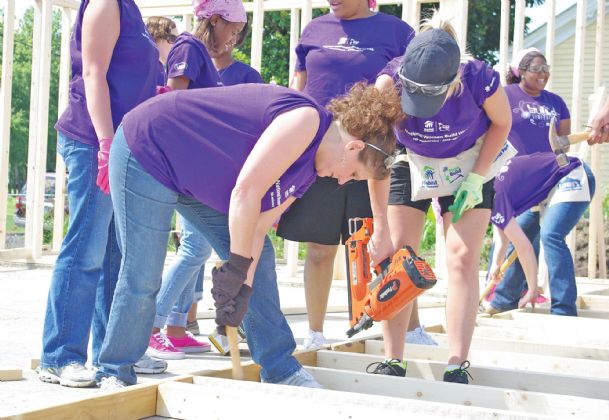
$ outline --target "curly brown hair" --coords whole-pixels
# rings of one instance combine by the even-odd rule
[[[335,98],[327,105],[327,109],[332,112],[334,117],[349,134],[367,143],[375,145],[391,156],[395,152],[396,138],[393,129],[395,124],[405,117],[401,107],[399,95],[396,89],[387,89],[380,91],[372,85],[361,82],[354,85],[346,95]],[[373,170],[374,178],[379,180],[386,179],[390,173],[390,169],[385,166],[385,155],[367,146],[359,154],[359,160]]]
[[[175,42],[177,36],[172,32],[177,29],[176,25],[174,21],[166,17],[160,16],[153,16],[148,18],[146,23],[146,27],[148,31],[153,38],[156,43],[161,40],[165,40],[171,44]]]

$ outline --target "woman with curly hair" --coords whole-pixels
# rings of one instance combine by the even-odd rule
[[[395,129],[402,152],[392,170],[392,175],[376,193],[388,197],[388,216],[392,242],[396,249],[408,245],[417,250],[431,199],[438,196],[445,231],[448,292],[446,306],[446,315],[449,346],[449,358],[443,381],[468,383],[467,356],[474,328],[478,304],[478,269],[483,240],[488,223],[494,195],[492,181],[496,167],[494,163],[500,151],[505,157],[506,140],[511,124],[509,105],[500,83],[499,74],[484,63],[461,54],[452,26],[436,14],[422,26],[421,31],[410,43],[403,58],[395,59],[381,72],[376,85],[381,89],[400,90],[403,111],[408,115]],[[410,306],[383,325],[386,361],[378,365],[373,373],[405,376],[406,364],[403,360],[405,330],[412,310]]]
[[[357,85],[345,96],[334,101],[325,109],[303,94],[288,88],[261,84],[248,84],[228,87],[184,90],[157,96],[126,116],[114,139],[110,180],[115,197],[117,222],[123,255],[116,296],[110,316],[108,334],[101,353],[99,376],[113,376],[118,387],[136,383],[132,365],[145,352],[154,319],[155,298],[160,285],[172,212],[176,209],[205,236],[225,264],[212,272],[217,327],[244,325],[253,360],[261,366],[261,379],[265,382],[312,387],[320,387],[292,355],[297,345],[279,305],[273,246],[266,233],[284,211],[309,188],[318,175],[336,178],[340,185],[352,180],[385,179],[389,174],[387,158],[396,145],[392,127],[403,115],[395,91],[380,92],[372,86]]]

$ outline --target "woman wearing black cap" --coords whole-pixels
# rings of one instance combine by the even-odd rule
[[[379,75],[376,86],[382,89],[395,87],[401,90],[403,111],[409,116],[395,128],[398,140],[404,151],[393,167],[391,178],[376,193],[388,196],[388,216],[392,241],[395,248],[409,245],[416,249],[424,226],[425,216],[433,197],[439,197],[446,239],[446,261],[449,279],[446,312],[449,347],[449,360],[443,381],[468,383],[467,358],[473,332],[478,304],[478,271],[481,249],[493,202],[492,179],[501,162],[495,161],[498,156],[510,156],[513,151],[505,141],[511,125],[511,115],[508,101],[500,83],[499,74],[483,62],[469,58],[463,60],[455,38],[454,29],[437,14],[422,25],[421,33],[411,41],[403,58],[394,59]],[[383,328],[387,360],[376,368],[374,373],[405,376],[405,363],[398,363],[403,356],[405,328],[412,312],[409,306],[393,319],[384,323]]]

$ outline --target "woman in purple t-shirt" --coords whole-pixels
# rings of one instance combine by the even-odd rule
[[[529,155],[536,152],[550,152],[551,148],[548,139],[548,131],[552,118],[556,121],[556,130],[559,136],[570,134],[571,123],[569,111],[563,99],[554,93],[547,91],[545,87],[550,76],[550,67],[547,63],[545,58],[535,47],[517,53],[506,76],[508,85],[505,89],[512,111],[512,127],[508,137],[513,146],[518,150],[518,155]],[[538,210],[529,209],[518,216],[516,219],[521,228],[532,238],[537,254],[539,250],[540,216]],[[506,286],[514,284],[523,285],[525,281],[525,273],[518,259],[505,273],[503,282],[498,286],[500,295],[505,293],[512,295],[512,291],[505,291]],[[497,312],[497,308],[505,308],[512,305],[500,299],[494,308],[487,308],[487,312]],[[492,265],[495,245],[490,255],[489,274],[494,272],[499,268]],[[494,298],[493,289],[487,298],[487,302]],[[512,251],[511,246],[508,252]]]
[[[176,261],[165,274],[157,303],[157,312],[149,344],[149,355],[164,359],[183,359],[186,353],[197,353],[210,351],[209,342],[196,340],[193,335],[186,330],[188,312],[193,301],[197,276],[202,266],[211,254],[211,247],[202,235],[178,214],[182,225],[182,237]],[[205,1],[194,0],[194,14],[198,21],[194,36],[186,32],[178,37],[170,50],[167,62],[168,80],[167,85],[174,90],[216,87],[221,84],[218,74],[213,64],[212,57],[223,53],[234,45],[247,20],[245,9],[241,0]],[[174,137],[176,142],[182,141],[179,137]],[[161,332],[166,325],[166,333]]]
[[[421,33],[411,41],[402,59],[393,60],[380,75],[376,85],[381,89],[400,89],[403,109],[408,116],[396,128],[398,141],[409,155],[401,154],[392,169],[391,181],[387,181],[375,193],[388,199],[388,218],[393,245],[397,248],[408,245],[417,250],[432,196],[439,198],[446,240],[446,263],[450,291],[447,297],[446,314],[449,345],[449,358],[444,381],[467,383],[467,357],[475,323],[478,295],[478,271],[480,254],[493,200],[491,165],[504,146],[511,122],[508,101],[499,83],[499,75],[484,63],[470,58],[462,62],[453,28],[437,14],[422,26]],[[399,363],[403,356],[405,327],[412,311],[410,306],[383,325],[387,361],[373,373],[405,375],[405,365]],[[471,166],[467,170],[464,161],[469,161]]]
[[[394,16],[371,11],[376,2],[365,0],[345,0],[337,2],[329,1],[331,12],[312,20],[303,31],[295,51],[297,56],[296,71],[291,86],[312,96],[318,103],[325,105],[333,98],[348,91],[353,84],[362,81],[372,84],[380,70],[393,58],[403,54],[408,43],[414,35],[414,30],[405,22]],[[308,243],[304,274],[305,295],[309,325],[309,335],[304,342],[304,348],[313,348],[324,344],[323,327],[332,278],[333,267],[338,245],[345,242],[349,236],[348,219],[354,217],[374,217],[378,220],[373,239],[378,242],[386,243],[378,238],[388,235],[385,225],[386,216],[376,210],[383,205],[371,203],[367,183],[361,182],[339,188],[334,179],[319,178],[303,198],[297,201],[279,222],[277,232],[279,236],[289,240]],[[377,253],[372,253],[373,260],[380,262]]]
[[[576,302],[577,290],[573,260],[565,239],[588,207],[595,190],[595,179],[589,167],[577,158],[569,156],[567,165],[560,166],[553,151],[523,156],[518,156],[507,162],[495,179],[494,185],[496,193],[491,220],[496,228],[496,241],[491,270],[491,280],[500,280],[499,269],[508,253],[508,243],[513,244],[509,247],[516,251],[523,275],[504,277],[495,292],[495,296],[488,311],[494,313],[525,306],[529,302],[534,303],[537,293],[537,266],[536,245],[532,244],[541,237],[549,273],[549,284],[551,295],[551,314],[577,316]],[[521,226],[519,217],[538,204],[542,207],[543,219],[541,231]],[[526,288],[526,294],[521,294]]]
[[[373,87],[357,85],[345,96],[332,102],[326,110],[306,95],[287,88],[262,84],[247,84],[228,87],[174,91],[151,99],[127,115],[115,137],[111,153],[110,177],[121,244],[124,254],[109,322],[114,328],[108,331],[101,354],[99,375],[116,377],[121,385],[136,383],[132,365],[146,351],[154,318],[156,296],[160,286],[172,213],[176,209],[206,237],[225,264],[212,272],[213,293],[216,309],[216,322],[221,330],[227,325],[238,326],[243,320],[253,360],[261,366],[261,379],[267,382],[314,387],[320,386],[300,365],[292,355],[296,344],[280,308],[272,245],[266,234],[271,226],[288,207],[310,187],[317,175],[335,177],[341,184],[360,179],[389,177],[388,158],[396,143],[392,127],[403,115],[396,92],[380,92]],[[379,109],[378,114],[368,112],[373,105]]]
[[[97,367],[118,272],[120,255],[116,242],[111,199],[108,193],[108,156],[111,139],[124,114],[140,103],[153,96],[155,91],[159,54],[153,42],[148,36],[139,9],[133,0],[104,1],[86,0],[81,2],[72,35],[70,47],[72,74],[68,106],[57,122],[58,140],[57,150],[64,160],[68,171],[67,185],[70,216],[68,229],[56,261],[49,292],[43,330],[40,380],[72,387],[95,386],[95,373],[85,367],[90,332],[92,337],[92,364]],[[158,373],[166,368],[165,362],[156,363],[148,360]]]

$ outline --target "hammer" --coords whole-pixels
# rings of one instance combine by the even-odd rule
[[[570,145],[579,143],[585,141],[589,138],[589,132],[583,132],[560,136],[557,134],[556,127],[556,116],[552,116],[549,128],[548,138],[552,151],[555,153],[558,165],[563,167],[568,165],[568,159],[566,153],[569,149]]]

